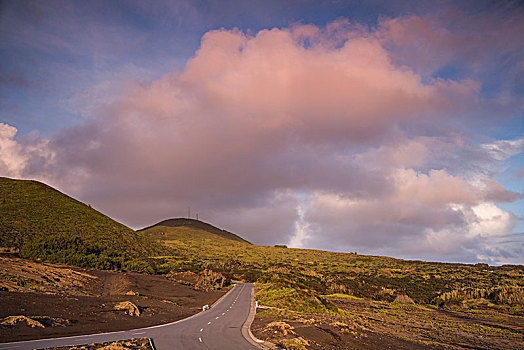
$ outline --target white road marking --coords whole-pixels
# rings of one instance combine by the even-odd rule
[[[145,334],[145,332],[135,332],[137,333],[133,333],[133,335],[138,335]]]

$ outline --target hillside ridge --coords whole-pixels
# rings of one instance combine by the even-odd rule
[[[22,257],[57,263],[65,263],[80,266],[106,269],[119,268],[136,269],[134,260],[160,252],[159,248],[133,230],[85,204],[44,183],[33,180],[23,180],[0,177],[0,247],[17,248]]]
[[[173,218],[161,221],[158,223],[144,228],[136,231],[138,232],[147,230],[153,228],[157,226],[176,227],[187,227],[199,229],[210,233],[215,234],[221,237],[235,241],[251,244],[250,242],[235,234],[225,230],[219,228],[210,224],[199,220],[186,218]]]

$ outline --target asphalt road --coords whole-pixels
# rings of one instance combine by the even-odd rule
[[[0,344],[0,349],[26,350],[63,346],[105,342],[133,338],[151,338],[156,350],[166,350],[181,349],[185,350],[200,349],[263,349],[262,345],[256,342],[250,335],[249,327],[254,317],[254,289],[252,284],[237,284],[236,286],[207,310],[185,319],[172,323],[150,327],[132,330],[81,336],[6,343]]]

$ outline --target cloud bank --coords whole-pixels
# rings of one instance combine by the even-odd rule
[[[478,107],[482,84],[473,76],[462,79],[433,78],[431,73],[451,61],[446,43],[457,35],[445,30],[442,39],[429,40],[432,52],[444,52],[439,62],[401,60],[404,46],[427,39],[429,29],[417,32],[413,27],[435,28],[427,18],[411,17],[398,20],[387,20],[372,29],[341,19],[322,27],[300,24],[248,34],[236,29],[220,29],[206,32],[197,51],[181,71],[174,71],[151,83],[128,82],[118,99],[100,104],[86,122],[63,130],[48,139],[34,134],[17,139],[15,127],[0,123],[0,173],[8,176],[40,179],[57,186],[131,226],[143,227],[162,219],[185,215],[188,205],[203,219],[238,233],[257,244],[289,243],[296,246],[451,261],[517,262],[524,254],[522,244],[507,247],[499,240],[512,232],[519,218],[495,205],[520,199],[522,195],[506,189],[494,178],[506,160],[524,149],[524,140],[496,141],[480,137],[456,125],[468,124]],[[407,43],[401,40],[407,30],[414,38]],[[408,48],[417,52],[421,48],[414,44]]]

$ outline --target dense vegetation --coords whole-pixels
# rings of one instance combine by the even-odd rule
[[[155,271],[142,259],[153,254],[158,254],[162,251],[159,247],[130,229],[86,205],[42,183],[34,181],[0,178],[0,247],[10,247],[18,249],[22,257],[45,261],[69,264],[103,269],[122,268],[153,273]]]
[[[497,305],[521,308],[524,303],[524,266],[509,266],[491,267],[485,264],[470,265],[409,261],[385,257],[369,256],[313,250],[258,246],[230,240],[193,228],[156,226],[141,232],[173,250],[175,255],[159,257],[150,260],[157,272],[188,271],[199,273],[205,269],[210,269],[223,275],[228,279],[258,282],[260,290],[257,297],[266,304],[291,309],[330,312],[336,311],[322,296],[336,293],[380,301],[393,302],[398,295],[407,295],[417,303],[440,306],[461,303],[466,300],[482,298]]]

